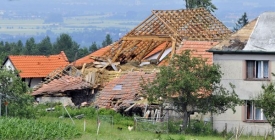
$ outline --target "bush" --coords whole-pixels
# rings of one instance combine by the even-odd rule
[[[169,133],[180,133],[180,127],[181,121],[169,121],[168,125]]]
[[[127,126],[131,125],[132,126],[134,125],[134,121],[133,117],[124,117],[119,113],[116,112],[116,111],[109,109],[102,108],[98,110],[98,115],[108,115],[113,116],[114,124],[118,124],[120,125]]]
[[[210,123],[206,123],[202,121],[193,121],[195,122],[191,122],[190,126],[186,129],[185,133],[187,134],[196,135],[204,135],[202,136],[208,135],[212,135],[214,134],[214,130],[213,132],[212,127]]]

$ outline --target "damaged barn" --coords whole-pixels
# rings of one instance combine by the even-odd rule
[[[128,74],[122,75],[122,76],[111,81],[99,92],[99,95],[96,101],[95,100],[95,105],[101,108],[109,108],[113,109],[122,114],[126,114],[131,116],[135,114],[141,116],[144,114],[144,109],[148,104],[148,102],[143,97],[141,93],[140,92],[141,88],[140,84],[142,81],[142,79],[147,79],[151,81],[155,78],[156,74],[155,72],[150,73],[140,72],[129,72]]]

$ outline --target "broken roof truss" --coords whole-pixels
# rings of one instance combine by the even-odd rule
[[[103,57],[111,58],[113,62],[118,61],[123,62],[124,60],[128,60],[140,61],[149,53],[155,48],[161,44],[167,42],[166,45],[170,44],[172,47],[172,57],[175,52],[175,47],[180,44],[182,40],[194,40],[205,41],[220,40],[228,36],[231,32],[228,28],[209,12],[203,8],[198,9],[178,10],[156,10],[152,11],[152,14],[135,28],[123,37],[118,41],[113,44],[111,49],[104,54]]]

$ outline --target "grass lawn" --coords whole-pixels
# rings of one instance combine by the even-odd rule
[[[0,139],[60,139],[88,140],[214,140],[235,139],[232,133],[228,133],[227,138],[223,137],[219,134],[215,133],[215,136],[203,136],[179,134],[166,133],[158,134],[153,131],[140,131],[135,130],[129,131],[128,129],[128,125],[134,125],[134,120],[130,117],[124,117],[112,110],[105,109],[101,109],[97,110],[91,107],[84,108],[78,109],[67,107],[67,109],[71,116],[76,116],[81,114],[85,114],[84,118],[80,119],[73,118],[72,120],[67,116],[69,116],[63,108],[63,107],[57,104],[58,105],[40,105],[35,107],[37,119],[29,119],[7,118],[4,117],[0,118]],[[242,136],[239,140],[254,140],[263,139],[263,137]],[[154,126],[146,123],[144,126],[139,127],[139,130],[142,130],[142,128],[150,130],[154,130]],[[202,129],[198,128],[194,131],[207,132],[203,134],[213,134],[210,129]],[[49,112],[44,110],[50,106],[55,107],[55,111]],[[177,128],[174,128],[173,121],[169,127],[173,132],[177,132]],[[100,117],[100,125],[99,130],[97,124],[97,113]],[[191,133],[194,134],[200,134],[198,133]],[[84,126],[86,127],[84,132]]]
[[[80,140],[132,140],[223,140],[228,139],[220,136],[195,136],[180,134],[157,134],[152,132],[140,131],[129,131],[126,126],[123,126],[114,124],[113,126],[107,123],[101,123],[101,124],[98,135],[97,134],[97,121],[93,119],[77,119],[73,119],[78,130],[80,130],[82,134],[81,137],[75,138],[73,139]],[[72,124],[71,120],[67,118],[65,119],[61,119],[50,117],[42,117],[41,120],[47,121],[51,121],[57,119],[62,122]],[[263,137],[251,137],[243,136],[239,139],[244,140],[254,140],[263,139]],[[86,121],[86,129],[84,133],[84,130],[84,120]],[[122,130],[118,129],[118,127],[122,127]]]

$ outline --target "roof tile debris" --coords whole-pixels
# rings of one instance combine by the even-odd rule
[[[108,107],[112,108],[117,109],[122,106],[128,106],[132,103],[138,100],[139,96],[138,96],[140,89],[141,91],[140,83],[143,79],[147,81],[148,79],[152,81],[155,77],[157,73],[146,74],[148,73],[142,72],[130,72],[130,73],[123,75],[122,76],[111,81],[106,85],[100,93],[98,98],[96,99],[95,104],[99,106],[99,107],[103,107],[108,108]],[[121,86],[121,90],[117,88]]]
[[[90,88],[90,84],[89,83],[84,81],[83,78],[79,77],[74,77],[66,75],[58,79],[55,79],[51,81],[48,83],[43,83],[41,87],[38,89],[34,91],[33,91],[32,95],[34,96],[38,95],[53,94],[62,92],[67,91],[74,90],[78,90]]]
[[[13,55],[7,56],[15,67],[17,71],[18,69],[20,72],[19,74],[21,78],[40,77],[46,77],[49,73],[58,68],[64,68],[67,64],[68,66],[69,62],[64,52],[62,50],[61,53],[56,55],[42,56],[44,55]]]
[[[81,67],[84,63],[88,64],[94,62],[95,60],[90,57],[98,57],[103,56],[103,54],[111,49],[111,46],[108,46],[101,48],[98,50],[92,53],[77,60],[71,63],[76,67]]]

